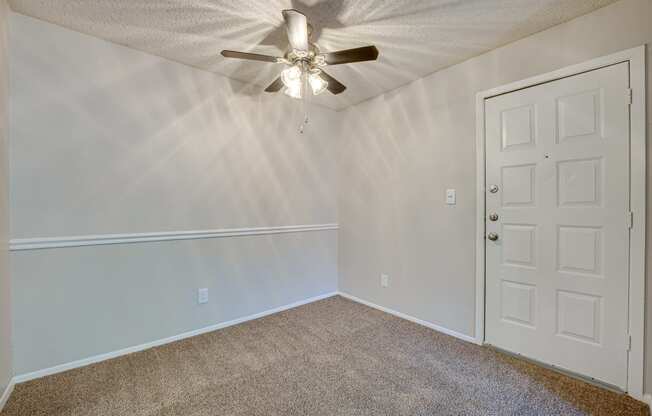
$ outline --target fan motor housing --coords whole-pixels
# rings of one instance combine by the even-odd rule
[[[289,65],[295,65],[302,64],[312,69],[317,69],[326,65],[326,63],[323,55],[320,54],[320,50],[318,46],[314,43],[310,43],[310,48],[309,52],[293,50],[289,50],[284,56],[285,63]]]

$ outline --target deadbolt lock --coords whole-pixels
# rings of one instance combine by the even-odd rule
[[[499,217],[498,214],[494,213],[492,213],[489,215],[489,219],[492,221],[497,221]]]

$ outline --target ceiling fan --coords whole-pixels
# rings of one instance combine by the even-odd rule
[[[289,44],[288,50],[283,57],[279,57],[259,54],[225,50],[220,53],[225,57],[275,63],[279,63],[287,65],[278,78],[265,89],[266,92],[273,93],[282,90],[288,96],[300,99],[305,95],[309,87],[313,94],[317,95],[327,90],[333,94],[341,94],[347,87],[322,70],[325,66],[376,60],[379,54],[378,49],[374,46],[369,46],[326,53],[322,53],[317,45],[310,40],[312,28],[308,23],[305,15],[294,9],[282,10],[282,12],[286,25]]]

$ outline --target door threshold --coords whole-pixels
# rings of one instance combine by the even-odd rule
[[[510,351],[485,343],[484,346],[497,352],[522,360],[540,367],[542,367],[567,376],[587,383],[603,389],[611,391],[618,394],[627,394],[627,392],[618,387],[601,381],[594,378],[571,371],[555,365],[546,363],[526,356],[521,354]]]

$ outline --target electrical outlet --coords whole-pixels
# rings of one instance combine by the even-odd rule
[[[208,302],[208,289],[206,288],[201,288],[199,289],[198,290],[198,304],[204,304]]]
[[[386,288],[389,287],[389,276],[386,274],[381,274],[380,278],[380,282],[381,286],[382,287]]]

